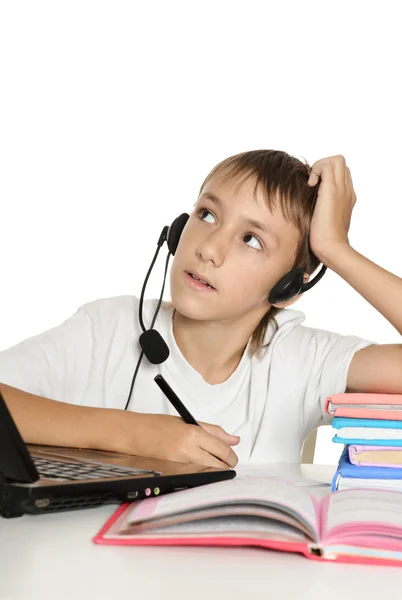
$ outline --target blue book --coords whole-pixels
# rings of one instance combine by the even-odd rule
[[[373,487],[387,489],[386,480],[398,480],[396,486],[391,484],[388,489],[397,489],[399,486],[399,481],[402,490],[402,468],[367,466],[353,465],[349,459],[349,448],[347,444],[342,453],[338,463],[338,467],[336,472],[332,479],[331,486],[331,491],[337,491],[342,478],[347,479],[352,479],[373,480],[371,483],[368,481],[364,483],[363,487]],[[378,483],[380,479],[384,483]]]
[[[361,419],[338,417],[332,418],[332,427],[338,430],[343,429],[343,436],[341,431],[332,438],[332,442],[350,445],[351,444],[387,446],[402,446],[402,421],[392,420],[366,419]],[[345,433],[348,428],[356,428],[355,437],[344,437]],[[378,436],[375,435],[376,430],[383,430],[378,432]]]

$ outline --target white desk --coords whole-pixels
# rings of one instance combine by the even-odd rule
[[[402,567],[378,567],[317,563],[302,556],[251,548],[205,548],[117,547],[96,545],[90,540],[117,507],[109,506],[75,512],[23,517],[9,520],[0,519],[0,600],[7,600],[62,600],[140,598],[146,600],[210,600],[215,597],[224,600],[306,599],[339,600],[351,599],[378,600],[392,594],[400,598],[402,585]],[[335,466],[303,465],[302,470],[306,477],[329,482]]]

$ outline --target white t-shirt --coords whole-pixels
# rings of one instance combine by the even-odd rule
[[[306,317],[302,312],[288,308],[277,314],[278,332],[270,322],[264,342],[269,344],[260,359],[249,354],[250,340],[237,368],[227,380],[218,384],[209,384],[184,358],[175,341],[172,326],[173,308],[163,302],[155,324],[170,349],[170,357],[160,365],[153,365],[143,356],[128,409],[135,412],[178,415],[153,379],[160,372],[197,420],[220,425],[228,432],[242,437],[239,445],[234,448],[240,463],[255,462],[299,462],[303,441],[314,428],[331,421],[323,409],[325,398],[331,394],[345,392],[349,364],[356,351],[375,342],[300,325]],[[28,392],[61,401],[87,406],[124,409],[136,364],[141,350],[138,339],[142,332],[138,318],[139,299],[134,296],[120,296],[92,301],[80,307],[75,314],[58,326],[26,340],[0,353],[0,381]],[[144,300],[143,317],[145,328],[150,327],[157,303],[156,299]]]

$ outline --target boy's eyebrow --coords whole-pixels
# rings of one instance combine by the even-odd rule
[[[278,246],[280,241],[278,236],[271,227],[267,225],[253,219],[249,218],[245,218],[244,221],[249,224],[253,228],[259,230],[265,233],[274,239]],[[200,198],[205,197],[209,199],[214,203],[223,208],[223,203],[221,199],[212,192],[205,192],[201,194]]]

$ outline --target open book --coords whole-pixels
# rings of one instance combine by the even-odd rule
[[[195,545],[254,546],[299,553],[316,560],[402,565],[402,493],[368,489],[348,490],[329,494],[321,498],[313,495],[303,488],[275,477],[263,478],[256,476],[224,481],[122,505],[103,527],[93,540],[97,543],[127,545]]]

